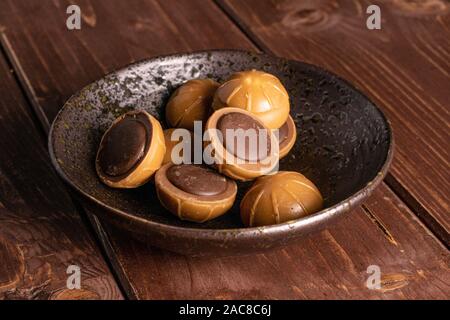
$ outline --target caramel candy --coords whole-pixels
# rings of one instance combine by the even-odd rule
[[[182,158],[184,157],[183,150],[185,149],[181,149],[180,153],[172,154],[174,148],[180,143],[181,143],[183,138],[181,137],[178,139],[172,140],[172,135],[175,130],[178,130],[175,128],[171,128],[169,129],[164,130],[164,135],[166,150],[162,164],[167,164],[165,163],[173,162],[172,156],[176,156]],[[186,130],[189,135],[190,139],[191,151],[191,156],[187,158],[192,162],[193,156],[193,148],[194,144],[193,140],[194,138],[194,134],[190,131]]]
[[[188,81],[177,89],[172,95],[166,107],[166,121],[173,127],[184,128],[190,130],[194,130],[194,121],[200,121],[204,124],[210,114],[210,108],[214,94],[219,85],[216,81],[209,79],[196,79]]]
[[[273,129],[278,129],[285,123],[288,117],[290,108],[288,93],[278,78],[268,73],[255,70],[239,72],[234,74],[224,83],[218,88],[214,96],[212,107],[215,110],[225,107],[233,107],[245,109],[259,117],[266,127]]]
[[[209,142],[206,142],[205,151],[211,151],[214,155],[215,161],[215,165],[219,172],[231,178],[244,181],[253,179],[260,176],[268,173],[273,170],[278,163],[278,141],[272,131],[264,125],[260,119],[253,114],[245,110],[237,108],[224,108],[215,112],[209,119],[206,125],[206,130],[209,135]]]
[[[287,155],[294,145],[297,137],[296,126],[291,116],[289,116],[288,119],[283,126],[279,128],[278,134],[279,144],[279,155],[280,159],[285,157]]]
[[[250,189],[245,195],[241,202],[240,207],[241,218],[244,225],[250,227],[277,224],[307,216],[321,210],[323,203],[322,197],[316,186],[302,174],[296,172],[280,171],[278,174],[258,178]]]
[[[186,164],[178,165],[168,163],[159,169],[155,176],[155,184],[158,197],[162,205],[169,211],[183,220],[187,220],[197,222],[204,222],[215,218],[227,212],[233,206],[237,191],[237,186],[235,182],[204,166]]]
[[[96,171],[102,182],[111,187],[118,188],[135,188],[147,182],[153,174],[161,165],[165,152],[165,146],[163,132],[160,123],[152,116],[144,111],[131,111],[117,118],[103,136],[100,143],[96,158]]]

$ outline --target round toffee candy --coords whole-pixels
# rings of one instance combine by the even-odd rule
[[[96,158],[96,170],[101,181],[111,187],[118,188],[135,188],[147,182],[153,174],[161,165],[165,152],[165,146],[163,132],[160,123],[152,116],[144,111],[131,111],[117,118],[103,136],[100,143]]]
[[[296,126],[291,116],[289,116],[287,120],[283,126],[279,128],[278,134],[279,144],[279,158],[281,159],[285,157],[293,147],[295,143],[297,135],[296,128]]]
[[[194,130],[194,121],[202,121],[203,126],[210,114],[210,108],[214,94],[219,85],[216,81],[209,79],[196,79],[188,81],[177,89],[172,95],[166,107],[166,121],[173,127],[184,128],[190,130]]]
[[[197,222],[204,222],[215,218],[227,212],[233,206],[237,191],[237,186],[235,182],[204,166],[186,164],[178,165],[168,163],[159,169],[155,176],[155,184],[158,197],[162,205],[169,211],[183,220],[187,220]]]
[[[215,110],[225,107],[233,107],[245,109],[259,117],[266,127],[273,129],[280,128],[286,121],[288,117],[290,108],[288,93],[278,78],[268,73],[255,70],[239,72],[234,74],[224,83],[218,88],[214,96],[212,107]]]
[[[194,135],[192,132],[185,129],[172,128],[164,130],[164,135],[166,150],[162,164],[165,164],[171,162],[176,162],[174,157],[180,158],[176,160],[188,160],[188,162],[192,162],[193,157],[194,145]],[[190,145],[191,155],[186,155],[188,158],[184,159],[184,154],[183,150],[186,149],[180,147],[184,145],[178,145],[181,143],[189,143],[183,139],[189,137],[190,141]],[[172,140],[172,135],[175,130],[185,130],[186,137],[182,136],[178,136],[174,135]],[[178,148],[173,154],[174,148]],[[186,148],[189,148],[189,145],[186,145]]]
[[[237,108],[224,108],[215,112],[209,119],[206,125],[206,129],[209,141],[205,142],[205,154],[209,153],[213,154],[215,165],[219,172],[231,178],[244,181],[250,180],[270,172],[275,168],[278,163],[278,141],[272,130],[266,127],[258,117],[251,113],[245,110]]]
[[[307,216],[321,210],[323,204],[323,200],[319,191],[315,185],[303,175],[297,172],[280,171],[278,174],[258,178],[242,200],[240,206],[241,219],[245,226],[251,227],[277,224]]]

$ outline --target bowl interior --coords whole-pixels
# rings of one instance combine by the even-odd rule
[[[280,161],[280,170],[288,170],[301,172],[316,184],[324,197],[326,208],[344,200],[367,185],[378,173],[386,160],[390,143],[390,130],[382,113],[363,95],[343,80],[319,68],[299,62],[259,54],[237,51],[213,51],[199,53],[176,55],[152,59],[135,64],[113,73],[86,87],[69,99],[55,120],[50,138],[51,149],[59,170],[68,181],[84,193],[108,206],[145,219],[165,224],[194,228],[225,229],[243,227],[239,215],[239,203],[250,183],[240,183],[237,200],[231,211],[223,216],[203,224],[181,221],[165,210],[159,203],[152,181],[137,189],[127,190],[112,189],[101,183],[95,172],[94,161],[101,136],[115,118],[131,109],[144,109],[160,120],[164,128],[168,128],[163,118],[165,105],[171,93],[182,83],[193,78],[212,78],[221,82],[234,72],[251,69],[263,70],[278,76],[290,94],[291,114],[297,126],[297,140],[289,155]]]

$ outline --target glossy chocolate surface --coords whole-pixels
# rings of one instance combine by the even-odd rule
[[[223,144],[230,153],[241,159],[249,161],[259,161],[267,157],[270,153],[270,138],[268,135],[264,128],[260,123],[250,116],[240,113],[229,113],[222,116],[217,123],[217,129],[222,133],[223,139]],[[246,135],[244,141],[240,140],[238,134],[234,134],[238,129],[247,130],[253,130],[257,138],[256,141],[250,141],[250,135]],[[260,141],[260,137],[265,133],[266,138],[266,142],[263,146],[264,141]],[[230,131],[233,135],[232,136],[234,141],[229,141]],[[242,146],[244,148],[238,148]]]
[[[197,223],[203,223],[216,218],[228,212],[235,202],[237,191],[237,185],[233,180],[229,179],[206,167],[195,165],[175,165],[171,163],[167,163],[156,172],[155,179],[155,186],[158,198],[162,206],[181,221],[189,221]]]
[[[188,193],[200,196],[212,196],[217,195],[225,191],[227,187],[227,182],[226,178],[212,170],[202,166],[185,164],[187,165],[172,165],[167,171],[167,177],[170,182],[178,188]]]
[[[122,176],[133,170],[140,162],[144,156],[152,135],[152,127],[145,115],[141,114],[134,114],[125,117],[114,125],[105,135],[101,143],[97,160],[100,168],[104,174],[114,178]]]

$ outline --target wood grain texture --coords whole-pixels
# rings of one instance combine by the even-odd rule
[[[256,256],[218,259],[192,259],[161,251],[130,239],[129,235],[104,224],[102,229],[91,213],[90,218],[97,230],[130,297],[145,299],[194,298],[357,298],[444,298],[449,295],[448,254],[384,184],[366,205],[328,230],[282,250]],[[30,7],[29,1],[5,1],[0,4],[0,22],[11,45],[8,50],[24,73],[32,97],[36,102],[37,114],[42,113],[48,121],[52,120],[66,98],[87,83],[124,64],[146,57],[173,52],[217,48],[255,48],[212,2],[200,1],[136,1],[128,3],[121,1],[78,1],[83,11],[83,26],[81,31],[66,31],[65,25],[67,1],[55,1]],[[365,289],[366,269],[371,264],[379,264],[383,273],[383,291],[372,291]],[[18,25],[10,17],[19,11],[21,21]]]
[[[324,67],[352,82],[364,92],[385,111],[393,126],[397,146],[390,176],[386,179],[389,184],[446,244],[450,246],[450,133],[450,2],[443,0],[408,1],[404,0],[387,1],[335,0],[309,1],[283,0],[279,1],[261,0],[219,0],[220,5],[235,19],[247,34],[264,49],[277,55],[300,60]],[[382,19],[381,30],[369,30],[366,26],[366,8],[372,3],[380,6]]]
[[[122,299],[121,293],[101,254],[80,217],[60,180],[54,172],[44,145],[44,136],[41,130],[35,126],[34,120],[12,73],[0,53],[0,126],[1,130],[0,141],[0,231],[0,299],[54,299],[69,298],[90,299]],[[66,284],[69,275],[65,272],[69,265],[79,265],[81,273],[81,289],[68,290]]]
[[[216,259],[187,258],[150,247],[138,242],[128,241],[124,234],[116,232],[112,238],[113,246],[122,248],[117,257],[130,278],[143,281],[133,287],[137,296],[153,299],[297,299],[400,299],[408,298],[447,299],[450,293],[450,274],[449,266],[450,258],[445,249],[414,218],[408,208],[383,185],[364,206],[345,218],[329,229],[291,246],[265,254],[242,257],[232,257]],[[368,265],[378,265],[382,271],[380,290],[370,290],[366,288],[367,270]],[[142,276],[140,268],[135,268],[136,263],[146,267],[146,276]]]

